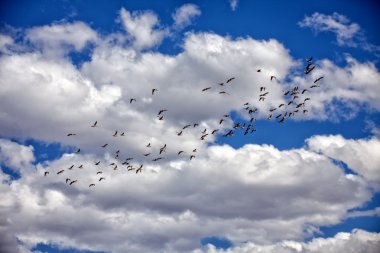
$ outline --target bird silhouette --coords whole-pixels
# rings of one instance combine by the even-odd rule
[[[100,177],[99,179],[99,183],[101,180],[105,180],[105,177]]]
[[[109,144],[107,143],[103,145],[100,147],[104,148]]]
[[[67,169],[72,170],[74,166],[74,165],[72,165]]]
[[[320,77],[314,80],[314,83],[316,83],[325,77],[323,76]]]
[[[114,131],[116,132],[111,136],[116,137],[118,132],[119,131]]]
[[[100,161],[97,161],[96,163],[95,161],[95,165],[99,165],[100,163]]]
[[[235,77],[231,77],[233,78],[230,78],[225,82],[228,83],[235,79]]]
[[[152,89],[152,94],[153,96],[155,92],[159,90],[158,89],[154,89],[156,88]]]
[[[97,126],[97,122],[96,120],[93,125],[90,126],[92,127],[96,127]]]
[[[44,176],[47,176],[49,173],[49,171],[45,171],[44,174]]]
[[[95,184],[93,183],[88,186],[91,187],[95,186]]]
[[[71,185],[77,182],[77,180],[72,180],[74,181],[71,181],[69,185]]]
[[[207,88],[202,89],[202,92],[206,91],[210,89],[211,89],[211,87],[207,87]]]
[[[66,135],[68,136],[75,136],[77,134],[73,133],[69,133],[69,134]]]
[[[81,150],[79,149],[76,151],[74,152],[77,154],[79,154]]]
[[[131,98],[130,101],[131,104],[133,101],[136,102],[136,99],[135,98]]]

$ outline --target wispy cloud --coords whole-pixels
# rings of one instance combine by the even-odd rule
[[[193,4],[185,4],[180,7],[181,8],[176,9],[172,16],[174,21],[173,27],[177,29],[181,29],[191,24],[192,20],[197,16],[201,15],[201,12],[198,6]]]
[[[333,32],[336,36],[336,41],[339,46],[359,47],[367,51],[380,51],[380,47],[372,44],[368,43],[359,24],[352,22],[349,18],[345,16],[335,12],[331,15],[322,14],[322,13],[315,12],[310,16],[306,16],[302,21],[298,22],[299,27],[304,27],[311,28],[315,33],[324,32]]]
[[[232,10],[235,11],[237,7],[238,3],[238,0],[230,0],[230,5]]]

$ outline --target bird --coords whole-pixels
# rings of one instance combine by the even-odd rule
[[[302,105],[304,108],[305,104],[306,103],[301,103],[297,105],[296,108],[300,108]]]
[[[194,124],[193,125],[194,128],[200,125],[196,123]]]
[[[207,134],[203,134],[205,135],[202,135],[200,139],[203,140],[204,140],[205,137],[209,135]]]
[[[270,114],[267,119],[270,120],[272,118],[272,114]]]
[[[95,165],[99,165],[100,163],[100,161],[97,161],[96,163],[95,161]]]
[[[62,171],[57,172],[57,174],[60,174],[64,172],[64,170],[60,170]]]
[[[265,99],[265,97],[261,97],[260,96],[259,101],[264,101]]]
[[[66,135],[68,136],[75,136],[77,134],[73,133],[69,133],[69,134]]]
[[[191,126],[189,123],[188,125],[187,125],[182,128],[183,130]]]
[[[152,160],[153,161],[157,161],[161,159],[165,159],[163,157],[159,157]]]
[[[309,100],[312,100],[308,97],[304,99],[304,103],[305,102]]]
[[[78,168],[82,169],[83,167],[83,165],[80,165]]]
[[[276,118],[278,118],[282,116],[282,114],[280,114],[275,117]]]
[[[88,186],[90,187],[95,186],[95,184],[93,183]]]
[[[131,98],[130,101],[131,104],[134,100],[136,103],[136,99],[135,98]]]
[[[290,92],[291,91],[286,91],[284,94],[284,96],[287,96]]]
[[[99,175],[97,174],[102,174],[104,172],[101,171],[99,171],[95,174]]]
[[[117,165],[113,162],[108,165],[111,166]]]
[[[193,152],[197,152],[197,149],[193,149],[192,153]]]
[[[151,143],[149,143],[145,146],[147,147],[151,147]]]
[[[177,136],[181,136],[183,131],[179,131],[181,132],[176,132],[177,134]]]
[[[302,89],[304,90],[300,93],[303,94],[307,91],[309,90],[306,89]]]
[[[101,177],[100,179],[99,177],[99,183],[101,180],[105,180],[105,177]]]
[[[260,87],[260,92],[265,91],[266,87]]]
[[[49,171],[45,171],[44,174],[44,176],[47,176],[49,173]]]
[[[181,150],[181,151],[178,152],[178,154],[179,156],[182,152],[183,153],[185,152]]]
[[[66,178],[65,182],[66,180],[66,185],[70,180],[70,178]]]
[[[71,181],[69,185],[71,185],[77,182],[77,180],[72,180],[74,181]]]
[[[119,131],[114,131],[116,132],[111,136],[116,137],[118,132]]]
[[[95,121],[93,125],[90,127],[96,127],[97,125],[97,121]]]
[[[233,130],[230,130],[230,131],[222,136],[226,137],[231,136],[234,134]]]
[[[167,109],[161,109],[158,114],[159,115],[163,114],[162,113],[167,111]]]
[[[77,154],[79,154],[81,150],[79,149],[76,151],[74,152]]]
[[[120,136],[125,136],[125,133],[123,131]]]
[[[268,111],[272,112],[276,110],[278,108],[272,108]]]
[[[310,87],[310,88],[321,87],[318,85],[313,85],[311,86]]]
[[[305,70],[305,73],[306,75],[310,73],[314,70],[315,66],[314,66],[310,68]]]
[[[202,92],[206,91],[210,89],[211,89],[211,87],[207,87],[207,88],[202,89]]]
[[[109,144],[107,143],[103,145],[100,147],[104,148]]]
[[[292,104],[293,102],[294,101],[290,101],[289,103],[288,101],[288,105]]]
[[[216,129],[212,131],[211,134],[217,133],[216,132],[220,129]]]
[[[285,104],[281,103],[283,104],[280,104],[278,108],[282,108],[280,107],[285,106]]]
[[[233,78],[230,78],[225,82],[228,83],[235,79],[235,77],[231,77]]]
[[[218,84],[221,86],[224,86],[224,83],[223,82]]]
[[[142,170],[143,164],[136,170],[136,175],[139,171],[141,174]]]
[[[224,116],[223,114],[223,117],[228,118],[231,116],[229,114],[225,114]]]
[[[159,121],[160,120],[163,120],[163,116],[158,116]]]
[[[275,76],[271,76],[270,78],[271,82],[274,78],[275,79],[277,78]]]
[[[279,122],[279,123],[283,123],[286,117],[284,115]]]
[[[313,57],[311,57],[307,59],[305,60],[310,63],[312,61]]]
[[[247,102],[243,105],[245,106],[249,105],[249,102]]]
[[[219,122],[219,124],[222,124],[224,120],[223,117]]]
[[[230,94],[224,91],[220,91],[219,94],[223,94],[230,95]]]
[[[125,161],[133,160],[135,158],[130,157],[125,159],[127,160]]]
[[[270,92],[267,92],[259,95],[262,97],[266,96],[266,95]]]
[[[143,155],[146,156],[146,157],[150,155],[152,153],[147,153]]]
[[[261,69],[257,69],[257,72],[261,72],[262,70]]]
[[[67,169],[71,170],[74,166],[75,165],[72,165]]]
[[[195,155],[191,155],[190,158],[191,161],[194,157],[195,159]]]
[[[202,134],[205,134],[207,130],[207,128],[205,128],[202,132]]]
[[[117,167],[119,166],[115,165],[113,169],[113,170],[117,170]]]
[[[314,80],[314,84],[315,83],[319,81],[325,77],[323,76],[320,77]]]
[[[152,90],[152,95],[154,95],[155,91],[158,91],[158,89],[154,88]]]

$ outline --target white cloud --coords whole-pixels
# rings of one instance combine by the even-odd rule
[[[312,29],[315,33],[324,32],[330,32],[334,33],[336,37],[336,41],[339,46],[358,47],[362,48],[364,50],[378,54],[380,51],[380,46],[375,45],[368,42],[366,38],[363,34],[361,27],[356,23],[350,21],[350,19],[345,16],[335,12],[331,15],[322,14],[315,11],[311,16],[307,16],[301,21],[297,23],[301,27],[307,27]]]
[[[198,6],[194,4],[185,4],[180,7],[181,8],[176,9],[174,13],[172,15],[174,22],[173,26],[177,29],[181,29],[191,24],[192,20],[197,16],[201,15],[201,12]]]
[[[230,2],[230,6],[233,11],[235,11],[237,7],[238,3],[238,0],[229,0]]]
[[[267,245],[254,244],[249,242],[226,250],[217,249],[212,245],[208,245],[206,249],[193,251],[193,253],[199,253],[203,252],[212,253],[246,253],[250,252],[273,253],[317,253],[321,252],[330,253],[342,252],[353,253],[359,252],[376,253],[380,247],[380,233],[372,233],[361,230],[355,229],[351,233],[343,232],[337,234],[333,237],[329,238],[316,238],[311,241],[306,243],[294,241],[284,241],[279,243]]]
[[[380,141],[375,136],[370,139],[360,139],[358,140],[346,139],[339,135],[331,135],[329,136],[315,136],[307,140],[307,143],[310,149],[324,154],[334,159],[342,161],[348,165],[348,167],[371,182],[375,183],[380,188],[380,158],[378,154],[380,153]]]
[[[13,170],[18,171],[19,171],[30,166],[30,165],[35,159],[33,152],[33,147],[31,146],[26,146],[20,145],[14,142],[4,139],[0,139],[0,165],[3,164]]]
[[[14,42],[13,38],[9,36],[4,34],[0,34],[0,53],[9,53],[9,46],[13,45],[14,43]]]
[[[82,22],[75,22],[71,23],[67,23],[48,25],[36,27],[30,29],[26,31],[26,36],[32,43],[36,45],[44,51],[44,53],[50,56],[60,55],[73,49],[76,51],[81,51],[88,43],[92,42],[96,42],[98,37],[97,33],[93,30],[86,24]]]
[[[351,23],[349,19],[345,16],[335,12],[331,15],[327,15],[316,12],[310,16],[306,16],[302,21],[297,24],[302,27],[308,27],[312,29],[316,32],[333,32],[336,36],[336,38],[338,45],[355,46],[354,38],[358,36],[360,31],[360,26],[355,23]]]
[[[157,165],[149,161],[144,164],[145,171],[141,174],[126,171],[121,164],[118,170],[113,170],[108,164],[115,160],[107,156],[65,154],[60,159],[37,165],[37,173],[31,173],[10,184],[3,183],[0,198],[2,205],[1,216],[8,218],[7,228],[29,248],[40,242],[45,243],[53,243],[62,247],[70,247],[93,250],[108,250],[114,252],[149,252],[159,248],[169,252],[184,252],[196,249],[201,239],[211,235],[218,235],[229,239],[235,244],[245,241],[261,244],[269,244],[283,240],[300,240],[317,232],[319,226],[336,224],[346,217],[347,211],[368,201],[371,195],[364,180],[357,176],[344,174],[343,170],[328,158],[305,149],[280,151],[272,146],[247,145],[237,150],[225,145],[210,147],[191,162],[171,160]],[[97,170],[102,170],[106,181],[98,182]],[[66,178],[79,181],[71,187],[65,183]],[[92,161],[101,160],[101,167],[96,167]],[[42,176],[45,170],[51,171],[48,176]],[[56,173],[62,169],[66,170],[60,176]],[[87,187],[91,183],[97,184],[94,188]],[[84,164],[83,170],[78,168],[78,164]],[[67,170],[72,164],[76,164],[72,170]]]
[[[160,44],[164,37],[168,35],[168,30],[159,28],[159,21],[157,15],[151,11],[137,12],[131,13],[127,10],[123,8],[120,11],[120,17],[123,25],[125,29],[131,37],[133,45],[136,49],[144,49],[151,48]]]

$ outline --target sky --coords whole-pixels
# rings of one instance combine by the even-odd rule
[[[378,252],[380,245],[380,66],[379,4],[375,1],[275,1],[222,0],[218,1],[155,1],[137,0],[91,1],[43,0],[29,1],[0,1],[0,252],[52,252],[56,253],[131,252],[182,252],[203,253],[282,252],[286,253],[327,252]]]

